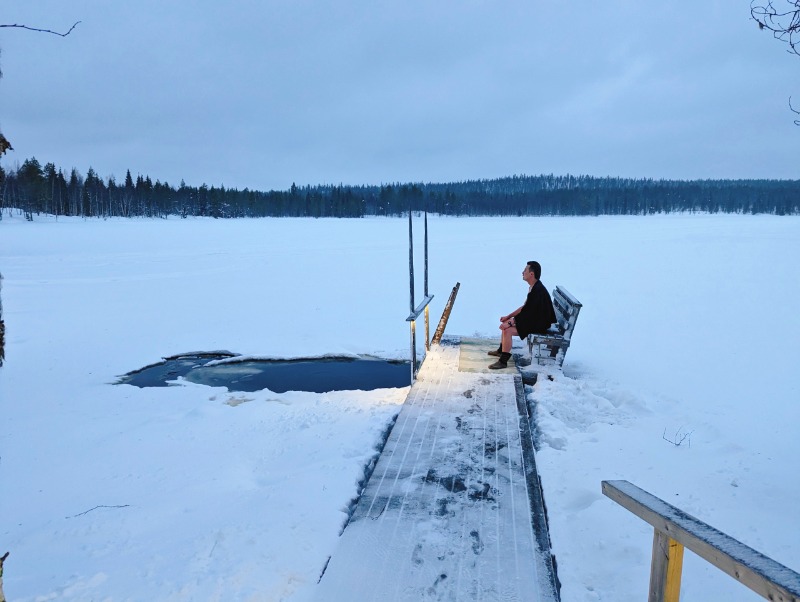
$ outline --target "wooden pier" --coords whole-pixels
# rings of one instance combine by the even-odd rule
[[[535,463],[522,383],[512,363],[507,370],[491,371],[487,367],[494,358],[485,355],[497,342],[448,339],[430,350],[370,478],[315,591],[315,600],[328,602],[341,601],[499,600],[558,601],[558,595]]]

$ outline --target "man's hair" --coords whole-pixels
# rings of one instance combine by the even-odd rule
[[[529,266],[529,270],[533,273],[536,279],[539,280],[541,276],[541,265],[536,261],[528,261],[527,264]]]

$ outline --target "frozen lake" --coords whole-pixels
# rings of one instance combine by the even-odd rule
[[[194,349],[231,349],[245,356],[280,358],[371,355],[386,359],[408,359],[408,222],[402,219],[116,220],[4,218],[0,223],[0,265],[7,346],[0,381],[0,553],[10,550],[3,585],[8,599],[309,600],[369,465],[408,388],[322,393],[237,392],[195,383],[153,389],[112,385],[117,376],[161,357]],[[526,260],[541,261],[545,286],[563,285],[584,304],[560,379],[542,379],[528,391],[542,437],[538,458],[564,601],[641,600],[647,593],[652,529],[600,494],[602,479],[626,479],[797,570],[800,566],[797,521],[800,403],[795,370],[800,362],[797,261],[800,256],[800,217],[678,215],[643,217],[472,219],[430,217],[431,316],[436,321],[456,280],[462,284],[446,333],[495,336],[498,317],[520,306],[527,290],[519,275]],[[749,591],[687,554],[682,600],[753,600]],[[417,227],[417,291],[422,291],[421,222]],[[667,442],[688,433],[685,445]]]

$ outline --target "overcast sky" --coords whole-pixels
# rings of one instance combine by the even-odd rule
[[[191,1],[5,0],[0,11],[0,21],[66,31],[77,19],[83,22],[66,38],[0,27],[0,129],[16,148],[1,160],[7,167],[31,157],[85,173],[90,165],[102,176],[123,180],[126,169],[163,181],[281,190],[293,184],[435,182],[543,173],[664,178],[798,178],[799,131],[787,106],[791,94],[800,102],[800,61],[750,19],[749,0],[572,0],[568,1],[408,0],[195,0]]]

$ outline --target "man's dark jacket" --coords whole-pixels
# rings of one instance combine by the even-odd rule
[[[524,339],[527,335],[532,333],[539,334],[545,333],[556,320],[556,316],[554,311],[550,294],[544,286],[541,281],[537,281],[533,286],[527,296],[526,301],[520,312],[514,319],[517,330],[520,338]]]

